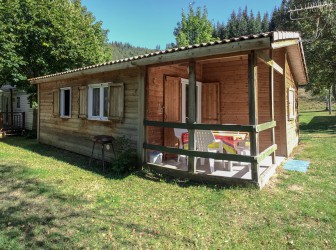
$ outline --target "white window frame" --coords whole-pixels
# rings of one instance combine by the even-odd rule
[[[88,118],[89,120],[93,120],[108,121],[108,113],[106,117],[103,115],[104,111],[104,88],[107,87],[108,89],[108,84],[110,83],[101,83],[97,84],[92,84],[88,85]],[[100,89],[100,93],[99,116],[93,116],[92,113],[92,108],[93,94],[93,90],[94,88],[98,88]],[[107,107],[107,111],[109,108],[110,107]],[[109,105],[109,101],[108,104],[106,105]]]
[[[295,89],[293,88],[289,88],[288,91],[288,120],[294,120],[296,115],[296,96]],[[291,105],[292,102],[292,107]]]
[[[184,78],[181,78],[182,96],[182,123],[186,123],[186,95],[187,95],[186,91],[186,87],[189,83],[189,80]],[[202,87],[202,83],[197,81],[196,80],[197,92],[197,108],[196,121],[197,123],[201,123],[201,107]]]
[[[63,118],[71,118],[71,114],[72,98],[71,87],[67,87],[63,88],[60,88],[60,117]],[[69,98],[69,115],[64,115],[65,111],[64,108],[65,110],[65,106],[64,104],[65,100],[64,97],[65,99],[64,92],[65,90],[69,90],[70,91]]]

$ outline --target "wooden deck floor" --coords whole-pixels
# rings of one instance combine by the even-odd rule
[[[203,173],[208,175],[217,176],[236,178],[248,180],[252,179],[251,171],[251,167],[249,163],[243,163],[233,162],[232,172],[228,170],[228,164],[227,162],[223,165],[221,161],[215,161],[215,170],[212,174],[210,171],[209,162],[206,158],[204,165],[201,165],[199,158],[197,161],[196,169],[197,173],[201,174]],[[178,163],[176,159],[166,160],[168,161],[163,161],[162,166],[168,168],[173,169],[177,169],[187,171],[187,167],[186,160],[182,157]],[[260,175],[262,175],[266,170],[272,166],[271,156],[270,156],[260,163]],[[285,159],[285,157],[276,156],[276,167],[280,165]]]

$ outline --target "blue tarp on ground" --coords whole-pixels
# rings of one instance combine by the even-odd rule
[[[289,159],[284,165],[284,169],[289,170],[302,172],[306,173],[309,166],[310,162],[301,160],[295,160]]]

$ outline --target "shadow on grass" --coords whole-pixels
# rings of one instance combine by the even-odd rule
[[[145,236],[145,241],[150,244],[152,237],[156,237],[164,239],[168,242],[177,241],[185,243],[189,245],[194,245],[194,239],[187,237],[173,235],[170,230],[163,229],[159,229],[149,222],[148,224],[138,221],[131,221],[127,219],[127,214],[120,216],[120,208],[107,206],[103,206],[94,201],[86,200],[81,197],[63,193],[53,186],[31,178],[32,172],[27,166],[8,165],[0,164],[0,239],[0,249],[22,248],[35,249],[54,249],[93,248],[112,248],[105,237],[106,242],[102,242],[100,235],[105,234],[113,239],[118,245],[125,246],[132,248],[138,248],[139,240]],[[111,233],[111,225],[118,230]],[[92,208],[84,207],[91,202]],[[137,240],[135,234],[139,235]],[[119,216],[112,216],[117,213]]]
[[[23,245],[29,248],[56,248],[58,243],[71,243],[71,234],[65,230],[69,221],[76,220],[79,216],[83,216],[83,211],[79,212],[74,207],[79,204],[87,202],[81,198],[56,192],[55,188],[47,185],[35,179],[29,178],[30,173],[28,168],[24,166],[6,165],[1,164],[0,167],[0,225],[1,235],[11,241],[16,241],[18,245]]]
[[[72,152],[62,149],[57,148],[52,146],[38,143],[35,139],[28,138],[24,137],[14,136],[9,136],[2,139],[1,138],[1,142],[5,143],[12,146],[19,147],[24,149],[38,154],[42,156],[49,157],[77,167],[83,169],[87,170],[92,172],[103,176],[110,179],[121,179],[126,177],[130,174],[116,174],[111,172],[109,168],[109,163],[105,162],[105,173],[102,169],[102,162],[93,158],[91,166],[89,166],[89,157]]]
[[[308,123],[304,123],[303,121],[300,125],[300,130],[303,132],[312,133],[316,133],[321,132],[329,134],[336,134],[336,116],[314,116],[312,120]]]
[[[224,183],[220,185],[218,184],[211,184],[204,182],[198,182],[186,179],[179,179],[175,177],[171,177],[167,175],[163,175],[146,169],[120,175],[110,172],[105,165],[105,172],[102,171],[101,161],[95,159],[91,167],[89,165],[89,157],[74,153],[66,150],[43,144],[38,143],[36,140],[23,137],[6,137],[0,141],[9,145],[19,147],[25,149],[43,156],[52,158],[92,172],[103,176],[109,179],[121,179],[125,178],[131,174],[143,179],[156,182],[163,182],[172,184],[177,185],[181,187],[200,186],[200,185],[205,187],[214,189],[233,188],[241,188],[245,187],[236,185],[235,186],[229,185]]]

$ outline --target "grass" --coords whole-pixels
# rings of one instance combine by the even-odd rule
[[[303,173],[278,169],[277,174],[263,190],[236,187],[228,188],[195,184],[185,181],[173,180],[145,171],[140,171],[127,176],[115,176],[110,173],[104,174],[100,171],[100,166],[87,167],[89,158],[44,145],[37,144],[34,140],[17,137],[7,137],[0,140],[0,249],[55,248],[122,248],[207,249],[336,249],[335,222],[335,189],[336,150],[335,116],[330,116],[325,112],[304,112],[300,114],[301,128],[301,142],[295,153],[295,158],[311,161],[308,173]]]

